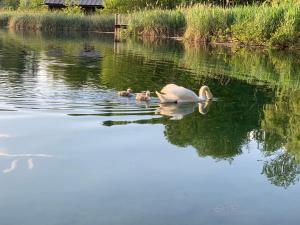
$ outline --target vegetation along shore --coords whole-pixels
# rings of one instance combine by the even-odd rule
[[[78,6],[74,5],[69,6],[60,11],[48,11],[45,7],[42,2],[31,7],[26,7],[22,6],[21,1],[18,9],[1,9],[0,14],[0,26],[18,30],[63,31],[83,31],[114,32],[114,13],[119,12],[123,12],[129,27],[123,33],[127,35],[131,35],[155,38],[158,37],[176,37],[181,38],[189,43],[198,44],[203,42],[226,43],[232,43],[253,46],[266,46],[274,48],[300,48],[300,0],[274,1],[261,2],[253,4],[242,4],[243,1],[239,1],[240,4],[231,5],[213,4],[203,4],[203,0],[198,4],[184,4],[174,1],[162,1],[160,6],[148,4],[143,6],[136,3],[131,5],[125,0],[117,2],[113,1],[107,1],[107,7],[103,10],[98,10],[93,14],[85,15]]]

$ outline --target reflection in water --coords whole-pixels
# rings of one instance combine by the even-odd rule
[[[229,90],[235,90],[240,94],[231,93],[231,99],[223,98],[213,102],[199,104],[173,104],[159,105],[158,111],[161,115],[170,116],[173,120],[164,117],[138,120],[132,121],[105,121],[103,124],[107,126],[118,125],[123,125],[131,123],[144,124],[163,124],[165,127],[164,135],[169,142],[180,147],[186,147],[191,146],[195,148],[200,156],[210,156],[216,159],[232,160],[236,156],[242,153],[242,147],[249,142],[249,133],[253,131],[259,133],[260,128],[259,126],[264,105],[269,99],[263,96],[266,94],[264,89],[257,88],[243,83],[237,82],[221,89],[226,93]],[[225,93],[220,96],[226,96]],[[209,110],[209,113],[205,114]]]
[[[10,138],[10,135],[6,134],[0,134],[0,139],[3,139]]]
[[[203,48],[195,49],[188,48],[180,43],[171,41],[165,43],[161,41],[156,44],[143,42],[138,40],[129,40],[125,43],[119,43],[117,54],[113,50],[112,37],[85,34],[84,38],[71,34],[67,37],[53,37],[45,35],[22,34],[0,31],[0,91],[1,110],[44,110],[49,112],[58,111],[71,116],[84,117],[98,116],[104,126],[135,124],[162,124],[165,138],[172,144],[181,148],[193,147],[201,158],[208,156],[218,160],[232,160],[243,153],[243,149],[253,140],[259,144],[259,149],[267,159],[263,171],[272,184],[287,187],[297,180],[300,155],[299,147],[300,143],[299,117],[300,113],[299,98],[300,80],[299,59],[297,55],[271,51],[265,52],[207,46]],[[156,99],[149,103],[141,103],[118,97],[116,91],[131,87],[136,91],[149,90],[153,92],[170,83],[174,83],[197,91],[199,86],[208,85],[220,99],[209,104],[158,105]],[[35,156],[24,156],[29,168],[33,168]],[[10,168],[15,168],[20,157],[15,156]],[[277,156],[277,152],[285,150],[285,154]],[[276,156],[270,160],[269,156]]]
[[[17,165],[20,160],[24,160],[27,161],[27,167],[30,171],[31,170],[34,168],[34,164],[33,160],[34,158],[37,159],[50,158],[54,157],[52,155],[44,154],[11,154],[0,152],[0,158],[5,158],[12,159],[12,162],[11,160],[10,164],[9,168],[4,169],[3,172],[5,174],[12,172],[17,168]]]
[[[186,103],[176,104],[172,103],[164,104],[160,104],[156,112],[158,114],[171,117],[172,120],[179,120],[183,119],[183,117],[194,112],[197,107],[198,107],[198,111],[203,115],[207,114],[209,109],[210,104],[211,106],[211,101],[205,101],[207,102],[195,103]]]
[[[297,161],[295,157],[287,152],[284,152],[277,155],[264,163],[262,174],[264,174],[272,184],[286,188],[293,184],[294,184],[299,181],[300,169],[299,161]]]
[[[73,34],[52,37],[44,34],[18,34],[0,30],[0,149],[8,149],[10,153],[0,151],[0,179],[3,184],[0,188],[1,223],[18,225],[43,224],[46,220],[50,225],[57,224],[123,224],[181,224],[219,224],[221,220],[224,225],[247,224],[298,224],[299,193],[300,163],[300,93],[300,78],[299,55],[270,51],[254,51],[208,46],[197,49],[187,48],[179,41],[162,41],[155,44],[129,39],[118,46],[118,51],[114,52],[113,35],[85,34],[81,37]],[[117,91],[131,87],[136,93],[147,89],[153,93],[169,83],[175,83],[197,92],[200,85],[208,85],[218,99],[208,104],[171,104],[161,105],[155,96],[149,103],[119,97]],[[60,160],[50,160],[56,155],[64,155]],[[42,211],[43,217],[35,216]],[[31,154],[42,150],[42,154]],[[21,148],[23,154],[8,154],[18,153]],[[39,162],[44,164],[38,168]]]
[[[20,161],[16,159],[12,161],[9,168],[3,170],[3,172],[4,174],[9,173],[15,170],[17,166],[17,162]]]
[[[80,55],[81,57],[92,58],[98,58],[100,57],[100,53],[96,50],[94,46],[90,45],[87,43],[84,44],[84,49],[85,50],[81,51]]]

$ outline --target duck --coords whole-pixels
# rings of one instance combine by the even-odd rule
[[[175,84],[167,84],[160,92],[162,93],[160,93],[156,91],[156,93],[161,103],[179,103],[196,102],[200,102],[209,101],[213,99],[213,95],[208,86],[202,86],[199,91],[199,96],[198,96],[192,91],[188,89],[181,86],[179,86]]]
[[[119,96],[126,97],[131,97],[132,95],[132,90],[133,89],[129,88],[125,91],[119,91],[118,94]]]
[[[150,91],[145,91],[147,92],[137,93],[136,98],[136,100],[141,101],[150,101],[151,99],[150,95]]]

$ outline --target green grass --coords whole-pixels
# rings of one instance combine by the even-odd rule
[[[273,46],[286,47],[299,45],[299,40],[300,34],[299,36],[300,26],[300,8],[298,7],[292,7],[294,8],[289,8],[286,13],[284,19],[274,34],[270,39],[270,44]]]
[[[218,42],[234,41],[241,44],[250,45],[267,45],[273,47],[282,47],[293,46],[299,44],[298,40],[300,29],[299,23],[300,19],[300,6],[296,4],[283,4],[271,6],[265,5],[243,6],[223,9],[225,8],[198,5],[187,10],[186,17],[187,29],[186,27],[185,37],[187,40],[196,42],[203,41],[220,41]]]
[[[61,12],[51,12],[43,11],[45,12],[25,11],[15,11],[13,12],[5,12],[0,14],[0,26],[8,26],[13,29],[18,30],[35,30],[52,32],[77,31],[88,31],[111,32],[114,30],[114,16],[109,14],[87,16],[79,14],[80,15],[69,15],[65,13]]]
[[[206,5],[197,5],[187,8],[180,8],[173,10],[153,9],[155,10],[145,10],[134,12],[128,15],[129,21],[129,27],[128,32],[134,35],[138,35],[154,37],[172,37],[177,36],[184,37],[185,40],[191,43],[208,42],[234,42],[239,44],[255,46],[270,46],[275,48],[279,48],[300,46],[299,42],[300,24],[300,4],[287,4],[271,5],[255,5],[241,6],[229,8],[224,8],[216,6]]]
[[[165,10],[157,9],[155,10],[139,11],[131,14],[128,16],[128,20],[129,26],[128,32],[137,35],[150,36],[163,37],[178,36],[182,36],[184,32],[186,24],[184,14],[179,10]]]
[[[187,10],[186,17],[187,26],[185,34],[185,38],[192,41],[206,41],[204,42],[210,41],[215,37],[219,37],[219,38],[227,36],[228,29],[233,22],[232,10],[225,9],[220,7],[211,7],[203,5],[198,5]]]
[[[233,38],[243,43],[249,44],[253,44],[262,45],[268,43],[268,42],[274,33],[278,28],[282,22],[287,8],[284,6],[277,6],[273,7],[265,6],[255,7],[255,10],[249,11],[249,15],[243,19],[238,20],[231,26],[232,34]]]

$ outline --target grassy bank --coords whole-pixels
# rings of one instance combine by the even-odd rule
[[[216,6],[204,5],[196,5],[189,7],[170,10],[161,9],[143,10],[131,12],[127,16],[129,26],[125,33],[137,36],[149,37],[153,38],[158,37],[181,37],[188,42],[194,44],[199,44],[200,42],[231,43],[254,46],[269,46],[273,48],[300,48],[300,4],[294,3],[287,3],[276,5],[252,5],[224,8]],[[99,14],[91,16],[87,16],[80,14],[58,12],[10,11],[0,12],[0,26],[8,26],[15,29],[50,31],[88,31],[111,32],[114,30],[114,17],[110,14]]]
[[[186,21],[185,16],[183,12],[179,10],[162,10],[156,9],[158,10],[140,11],[136,12],[129,15],[128,25],[129,24],[128,32],[136,35],[151,36],[169,37],[182,36],[184,33],[186,25]]]
[[[147,36],[162,36],[166,37],[175,36],[183,36],[184,39],[192,43],[207,42],[233,42],[246,45],[264,45],[278,48],[291,47],[300,47],[299,39],[300,27],[300,4],[282,4],[272,6],[266,5],[242,6],[229,8],[225,8],[214,6],[198,5],[188,8],[181,8],[174,10],[150,10],[133,13],[129,15],[129,32],[136,34]]]
[[[59,32],[68,31],[88,31],[111,32],[114,30],[114,16],[109,14],[88,16],[78,14],[73,15],[69,15],[62,12],[39,12],[29,11],[25,12],[21,11],[2,11],[0,14],[0,26],[5,27],[9,27],[16,30],[35,30],[51,32],[55,31]]]

